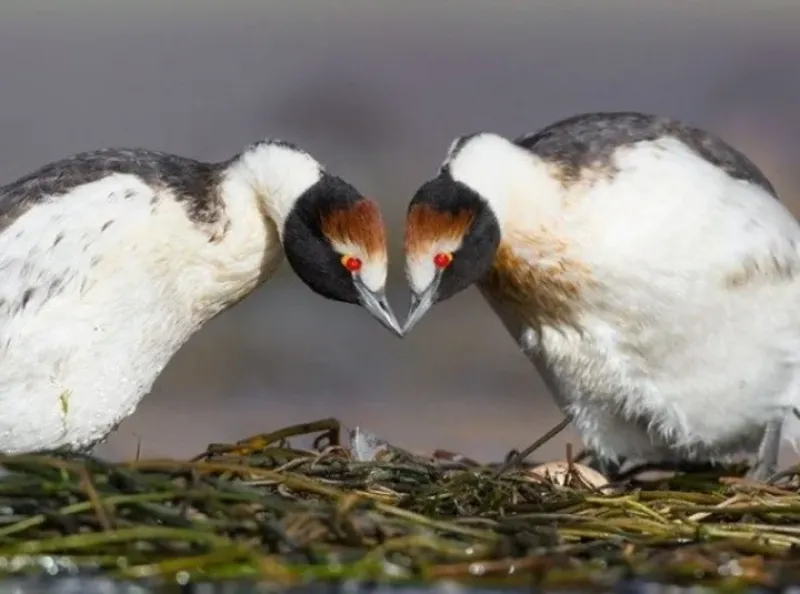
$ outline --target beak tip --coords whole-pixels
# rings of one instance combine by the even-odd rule
[[[421,295],[412,295],[410,307],[402,330],[405,336],[421,319],[430,308],[433,302],[432,293],[429,293]]]
[[[372,293],[363,291],[361,305],[376,319],[385,327],[398,337],[403,338],[403,331],[385,295],[382,291],[378,293]]]
[[[385,325],[393,334],[400,338],[404,338],[404,331],[394,315],[390,309],[390,315],[387,317]]]

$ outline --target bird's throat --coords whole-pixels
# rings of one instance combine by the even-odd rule
[[[501,243],[497,251],[490,271],[480,282],[480,288],[488,293],[499,302],[513,309],[517,315],[536,329],[544,326],[563,327],[576,325],[579,314],[585,303],[583,292],[593,283],[588,268],[577,262],[562,258],[547,262],[530,262],[516,254],[512,247],[506,243]]]

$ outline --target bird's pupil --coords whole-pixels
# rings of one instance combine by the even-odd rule
[[[434,264],[439,268],[444,268],[448,266],[452,258],[448,254],[442,253],[437,253],[434,258]]]
[[[356,271],[360,269],[362,265],[361,259],[354,257],[350,257],[346,259],[345,264],[346,268],[352,272]]]

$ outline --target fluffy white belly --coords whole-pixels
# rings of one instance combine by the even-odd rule
[[[126,312],[124,319],[115,317],[112,310],[93,307],[106,296],[101,288],[92,296],[70,311],[70,318],[59,317],[55,311],[43,312],[38,320],[29,319],[31,331],[13,336],[0,371],[0,451],[17,452],[64,447],[78,449],[90,446],[106,437],[118,423],[131,414],[170,359],[196,328],[191,317],[157,298],[138,300],[145,297],[142,287],[128,286],[129,293],[137,302],[120,303],[118,296],[116,305]],[[51,332],[36,333],[32,330],[47,325]]]
[[[798,403],[798,365],[791,348],[794,344],[765,329],[759,316],[747,311],[733,312],[736,323],[709,314],[705,324],[683,326],[666,322],[658,327],[633,333],[597,318],[587,318],[582,335],[570,329],[559,331],[545,326],[540,336],[484,293],[485,297],[541,375],[560,408],[573,416],[573,423],[586,446],[612,461],[624,458],[650,461],[685,460],[719,460],[757,451],[766,423]],[[796,428],[785,437],[796,439]]]

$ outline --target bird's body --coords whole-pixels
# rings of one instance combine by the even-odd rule
[[[309,155],[285,143],[258,143],[227,163],[209,164],[148,150],[110,150],[84,153],[53,164],[0,189],[0,401],[0,451],[10,453],[59,448],[86,449],[103,440],[115,426],[132,413],[173,355],[203,324],[243,298],[272,275],[284,257],[284,244],[293,240],[283,230],[302,197],[330,176]],[[350,187],[352,196],[330,196],[346,210],[359,198]],[[377,291],[383,289],[379,271],[371,281]]]
[[[537,368],[560,406],[571,416],[585,443],[605,460],[637,459],[651,462],[722,461],[736,455],[776,447],[775,432],[793,441],[800,437],[800,424],[792,411],[800,405],[800,224],[776,198],[774,189],[754,164],[718,139],[676,122],[639,114],[580,115],[513,142],[494,135],[477,135],[455,144],[442,171],[463,191],[478,194],[499,228],[492,261],[474,282]],[[415,288],[412,270],[412,289],[423,292],[426,274]]]

